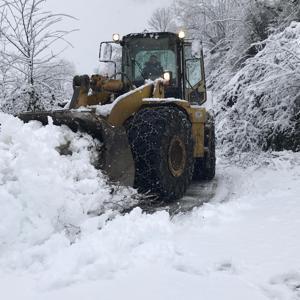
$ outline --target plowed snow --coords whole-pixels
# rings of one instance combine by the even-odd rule
[[[151,299],[214,299],[250,299],[300,299],[300,244],[299,240],[300,216],[300,154],[287,152],[269,155],[264,164],[245,168],[230,166],[218,161],[216,181],[219,185],[211,201],[185,214],[171,217],[165,210],[146,215],[138,207],[128,214],[108,220],[108,214],[88,218],[87,211],[98,208],[109,199],[129,198],[135,191],[126,189],[120,190],[112,198],[111,187],[107,185],[104,178],[90,163],[90,149],[93,142],[89,137],[75,134],[65,128],[58,128],[52,125],[41,127],[36,121],[26,125],[14,118],[0,113],[0,278],[1,298],[6,299]],[[72,155],[60,156],[55,148],[71,140]]]

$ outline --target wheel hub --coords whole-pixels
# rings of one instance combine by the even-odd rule
[[[171,141],[170,144],[168,154],[168,161],[169,169],[171,173],[174,177],[178,177],[181,176],[184,171],[186,164],[186,149],[185,145],[180,137],[176,136],[174,136]]]

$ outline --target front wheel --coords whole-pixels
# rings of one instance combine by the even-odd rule
[[[128,135],[136,167],[135,186],[141,192],[149,192],[156,195],[161,199],[168,201],[174,200],[183,196],[188,186],[192,179],[194,159],[193,158],[193,142],[191,124],[184,112],[174,107],[169,107],[153,107],[143,109],[137,113],[131,121],[128,130]]]

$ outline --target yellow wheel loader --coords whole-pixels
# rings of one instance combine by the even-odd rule
[[[156,195],[161,199],[169,201],[182,197],[192,179],[212,179],[215,174],[215,142],[213,118],[202,105],[207,99],[202,48],[200,42],[185,39],[183,33],[154,32],[150,33],[129,34],[120,39],[119,35],[115,34],[112,41],[100,43],[100,61],[113,66],[114,75],[75,76],[73,80],[74,95],[65,108],[60,110],[22,113],[18,116],[26,122],[36,119],[46,125],[50,116],[56,125],[66,125],[74,131],[87,132],[101,142],[99,166],[112,182],[133,186],[143,193],[147,192]],[[117,73],[117,64],[112,58],[112,50],[117,44],[121,49],[121,69]]]

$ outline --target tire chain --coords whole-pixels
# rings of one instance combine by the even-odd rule
[[[132,148],[133,155],[136,165],[136,175],[135,184],[143,192],[149,191],[160,194],[165,198],[177,198],[182,196],[191,180],[193,172],[193,142],[191,134],[191,125],[185,113],[174,107],[159,107],[144,109],[137,113],[127,126],[129,141]],[[187,164],[189,165],[184,172],[183,184],[176,184],[176,180],[170,180],[169,174],[159,177],[157,174],[157,168],[162,167],[162,165],[167,163],[167,157],[160,158],[166,161],[162,162],[158,162],[159,158],[157,154],[162,147],[166,147],[166,145],[160,145],[160,140],[169,138],[172,134],[172,127],[167,125],[174,123],[175,121],[177,125],[178,133],[185,137],[185,144],[190,144],[187,155]],[[177,124],[179,119],[181,124]],[[169,188],[163,188],[169,185]],[[190,134],[186,134],[188,131]]]

